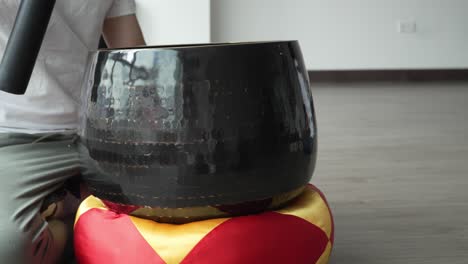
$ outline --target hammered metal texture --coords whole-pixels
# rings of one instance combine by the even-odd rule
[[[83,164],[83,175],[92,193],[101,199],[126,204],[173,208],[233,204],[263,199],[291,191],[307,184],[312,176],[316,160],[317,142],[314,110],[307,72],[305,68],[299,44],[295,41],[263,42],[155,47],[97,51],[92,58],[84,94],[80,133],[81,139],[80,153]]]

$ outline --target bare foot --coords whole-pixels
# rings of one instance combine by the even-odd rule
[[[49,205],[48,208],[41,213],[42,218],[48,223],[48,241],[45,247],[45,248],[40,249],[44,251],[43,255],[43,263],[51,264],[58,263],[63,254],[67,240],[67,228],[65,223],[60,220],[63,218],[64,206],[64,201],[59,201]]]
[[[45,263],[51,263],[49,264],[57,263],[61,258],[63,254],[67,239],[67,232],[66,225],[62,221],[58,220],[49,220],[48,224],[51,235],[51,240],[52,240],[50,248],[46,251]]]
[[[50,219],[60,219],[64,217],[64,202],[63,200],[61,201],[55,202],[49,205],[48,208],[41,213],[42,218],[47,221]]]

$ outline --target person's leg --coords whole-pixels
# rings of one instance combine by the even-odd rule
[[[44,198],[62,186],[66,180],[79,173],[78,163],[78,156],[72,136],[61,136],[57,135],[37,136],[18,134],[0,134],[0,235],[0,263],[50,263],[59,256],[63,247],[61,242],[63,238],[60,231],[65,228],[56,221],[51,221],[50,226],[41,216],[40,211]]]

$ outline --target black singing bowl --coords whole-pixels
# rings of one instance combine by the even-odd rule
[[[119,204],[168,209],[245,204],[249,202],[281,197],[287,200],[298,194],[300,189],[308,183],[315,167],[317,147],[315,114],[308,78],[298,41],[284,41],[170,46],[99,50],[93,56],[83,97],[80,152],[83,168],[83,175],[92,194],[104,200]]]

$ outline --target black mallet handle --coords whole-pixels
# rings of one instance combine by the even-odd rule
[[[44,37],[56,0],[22,0],[17,15],[14,26],[10,35],[0,67],[0,90],[14,94],[23,94],[25,93]]]

